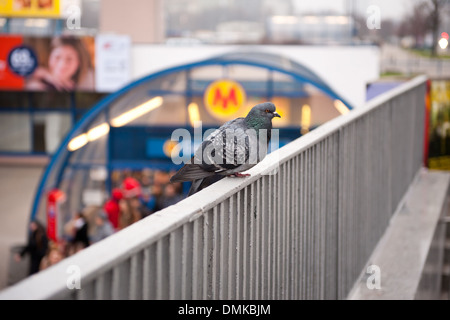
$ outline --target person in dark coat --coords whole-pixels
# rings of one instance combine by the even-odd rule
[[[165,186],[165,187],[163,195],[160,201],[160,205],[161,209],[162,209],[175,204],[183,199],[183,196],[177,193],[175,186],[173,184],[169,184]]]
[[[42,258],[46,255],[48,248],[48,239],[44,227],[38,220],[34,220],[30,222],[29,230],[30,229],[27,245],[22,249],[20,253],[15,256],[16,261],[20,261],[22,257],[26,254],[30,254],[30,260],[29,275],[31,275],[38,272]]]
[[[88,235],[88,225],[87,221],[84,216],[81,212],[77,212],[75,215],[74,229],[75,227],[74,237],[71,243],[77,247],[81,246],[81,248],[83,248],[88,247],[90,243]]]

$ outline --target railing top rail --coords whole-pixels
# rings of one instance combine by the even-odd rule
[[[424,76],[419,76],[370,101],[363,107],[355,109],[351,112],[327,122],[308,134],[271,153],[260,163],[249,171],[250,177],[243,179],[224,179],[184,200],[174,205],[164,209],[91,246],[51,267],[16,284],[0,292],[0,299],[48,299],[56,297],[66,289],[66,281],[70,275],[67,270],[72,264],[80,267],[82,282],[91,280],[104,271],[109,270],[114,263],[122,261],[128,258],[187,222],[192,221],[199,217],[205,212],[243,188],[277,168],[278,164],[285,162],[306,149],[337,131],[342,127],[369,112],[373,109],[395,97],[422,84],[428,79]]]

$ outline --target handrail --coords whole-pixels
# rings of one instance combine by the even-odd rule
[[[394,133],[380,137],[382,151],[387,149],[390,155],[384,155],[377,151],[377,156],[386,158],[386,162],[371,162],[370,156],[351,148],[355,148],[357,123],[378,112],[360,132],[371,139],[373,148],[380,144],[366,131],[375,129],[380,121],[399,121],[405,125],[405,132],[411,132],[416,124],[423,125],[423,102],[409,95],[423,96],[426,77],[420,76],[372,100],[364,106],[330,121],[267,156],[263,161],[249,171],[250,177],[243,179],[226,178],[192,196],[154,214],[89,247],[51,267],[0,292],[0,299],[120,298],[268,298],[344,298],[360,271],[358,267],[371,252],[394,209],[399,194],[404,192],[421,165],[421,143],[403,141],[408,155],[397,154],[392,146],[394,139],[413,139]],[[392,114],[396,99],[410,99],[413,124]],[[327,272],[327,263],[337,269],[329,276],[323,275],[310,281],[294,260],[296,256],[305,266],[306,271],[316,265]],[[373,182],[373,193],[381,198],[372,199],[367,192],[361,195],[365,200],[356,199],[353,194],[361,188],[369,191],[372,166],[382,173],[386,181]],[[375,228],[377,233],[367,233],[367,244],[354,243],[348,239],[358,240],[359,231],[346,224],[364,229],[374,218],[381,221]],[[66,284],[70,279],[70,266],[77,266],[81,273],[81,290],[69,290]],[[371,212],[391,210],[377,217],[357,210],[365,208]],[[306,282],[308,288],[294,286],[291,277]],[[398,157],[408,157],[412,160],[400,171],[396,169],[404,159]],[[418,126],[415,140],[423,138],[423,130]],[[368,215],[370,221],[360,223],[360,214]],[[290,245],[293,240],[306,245],[301,248]],[[329,240],[324,228],[332,227]],[[387,198],[390,204],[374,204]],[[268,175],[277,168],[281,168],[277,175]],[[358,171],[362,176],[360,181],[354,176]],[[272,272],[272,275],[263,275],[264,270]],[[182,294],[174,289],[183,286]],[[392,174],[403,174],[397,178],[391,178]],[[325,195],[322,200],[313,193]],[[338,248],[327,248],[335,242]],[[348,255],[342,262],[337,258]],[[343,194],[347,185],[352,188]],[[261,236],[267,233],[270,241]],[[348,259],[348,270],[343,264]],[[154,279],[148,273],[154,274],[159,276]],[[403,101],[403,108],[410,107]],[[370,167],[363,168],[367,161]]]

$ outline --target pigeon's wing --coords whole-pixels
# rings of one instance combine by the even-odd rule
[[[184,166],[171,178],[171,182],[179,182],[196,180],[212,176],[230,170],[235,169],[248,160],[249,152],[249,138],[246,136],[244,118],[238,118],[228,122],[213,132],[203,141],[201,145],[196,151],[190,162]]]
[[[175,175],[171,177],[171,182],[178,182],[191,181],[208,177],[215,175],[218,172],[225,170],[225,169],[217,165],[215,160],[216,158],[216,150],[219,149],[219,142],[221,141],[222,133],[225,129],[230,127],[237,119],[228,122],[213,132],[203,141],[201,145],[194,154],[189,163],[185,164]]]
[[[215,175],[214,176],[210,176],[205,178],[199,179],[193,181],[190,189],[188,195],[189,196],[201,190],[218,181],[225,177],[226,176]]]
[[[175,182],[194,181],[192,180],[200,179],[214,175],[216,173],[213,171],[207,171],[202,167],[200,165],[194,164],[186,164],[174,175],[172,176],[170,180],[172,183]]]
[[[219,173],[235,169],[244,163],[248,162],[250,152],[249,151],[249,146],[252,139],[248,134],[243,118],[239,118],[225,124],[215,132],[213,134],[204,154],[204,158],[209,164],[213,164],[217,168],[216,173]]]

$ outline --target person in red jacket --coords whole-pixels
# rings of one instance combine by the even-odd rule
[[[121,190],[118,188],[116,188],[112,190],[112,197],[104,204],[104,208],[103,208],[106,213],[108,217],[108,218],[116,231],[119,229],[119,224],[120,212],[119,201],[123,198],[123,194]]]
[[[139,181],[132,177],[128,177],[123,180],[122,185],[123,195],[124,197],[129,199],[135,197],[140,197],[142,193],[142,189],[141,185]]]

